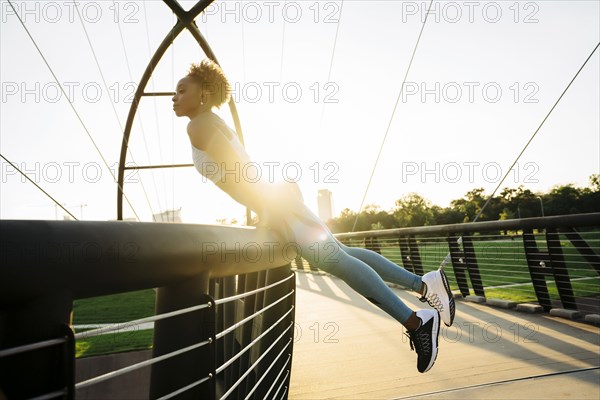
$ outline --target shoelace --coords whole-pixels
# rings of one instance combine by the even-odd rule
[[[427,339],[427,333],[412,332],[404,333],[409,339],[410,346],[412,351],[416,350],[417,354],[421,354],[423,350],[430,351],[429,341]]]
[[[420,299],[421,302],[427,302],[430,306],[434,308],[440,312],[443,312],[444,309],[443,304],[437,293],[432,293],[430,294],[426,293],[426,295],[422,296]]]

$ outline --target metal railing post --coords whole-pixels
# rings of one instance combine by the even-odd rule
[[[239,340],[239,344],[241,348],[246,348],[252,340],[252,336],[254,327],[254,323],[246,323],[241,329]],[[256,296],[249,296],[242,301],[244,302],[239,304],[240,307],[243,307],[242,318],[245,318],[250,315],[255,311],[256,304],[255,300]],[[244,284],[244,292],[249,292],[258,288],[258,273],[254,273],[245,275]],[[238,375],[241,376],[250,366],[250,355],[247,351],[241,358],[239,364]],[[247,392],[249,387],[245,381],[240,386],[240,390],[245,393]]]
[[[8,348],[27,345],[53,339],[65,339],[64,343],[18,353],[0,358],[0,387],[8,399],[15,398],[31,398],[66,389],[65,398],[72,399],[74,394],[74,360],[72,335],[65,334],[65,329],[69,329],[72,306],[72,298],[69,293],[59,292],[52,295],[41,296],[0,310],[0,336],[1,348]]]
[[[452,264],[456,281],[462,296],[465,297],[471,294],[470,293],[468,282],[466,276],[465,256],[459,245],[457,235],[451,234],[448,238],[449,252],[450,250]]]
[[[408,242],[409,252],[414,271],[415,274],[422,276],[424,272],[421,262],[420,254],[418,245],[414,236],[410,235],[408,238]]]
[[[213,378],[203,384],[199,385],[180,394],[177,399],[214,399],[215,366],[214,361],[214,342],[215,338],[214,325],[214,314],[215,306],[211,297],[207,295],[209,279],[208,273],[205,273],[186,279],[180,283],[158,289],[156,299],[156,313],[159,314],[208,303],[212,304],[209,308],[170,318],[156,321],[154,329],[154,337],[153,358],[211,339],[213,343],[152,365],[150,388],[150,398],[155,399],[164,396],[202,379],[211,374]]]
[[[465,261],[466,267],[469,273],[469,276],[475,295],[481,296],[485,297],[485,295],[481,277],[473,244],[470,234],[465,234],[462,236],[463,240],[463,252],[465,257]]]
[[[264,314],[262,322],[264,328],[272,326],[277,320],[283,316],[293,302],[290,299],[277,305]],[[292,321],[293,315],[280,323],[280,327],[268,333],[260,343],[260,352],[261,354],[271,345],[284,329],[288,329],[289,321]],[[287,294],[290,290],[289,285],[283,285],[268,290],[264,296],[264,306],[271,304]],[[286,278],[291,273],[289,265],[267,271],[266,285],[268,285]],[[274,360],[276,355],[280,351],[284,344],[280,343],[277,347],[272,350],[269,355],[258,365],[256,376],[260,378],[264,375],[267,366],[271,364]],[[256,390],[255,394],[256,398],[263,398],[266,394],[267,387],[263,385]],[[268,372],[271,376],[267,381],[272,381],[274,376],[280,371],[275,369]],[[290,337],[294,333],[290,331]]]
[[[401,260],[403,265],[405,269],[411,272],[416,273],[411,259],[410,254],[408,242],[408,238],[404,236],[398,238],[400,252],[401,256]]]
[[[590,246],[577,231],[574,227],[569,227],[565,229],[564,234],[569,240],[573,246],[581,255],[592,268],[600,275],[600,256],[594,252]]]
[[[539,303],[547,313],[552,307],[552,306],[545,278],[548,273],[548,267],[546,267],[550,262],[547,253],[540,251],[537,246],[536,239],[531,229],[523,229],[523,241],[527,263],[531,278],[535,293]]]
[[[554,278],[562,304],[563,308],[576,310],[577,306],[567,267],[565,261],[558,233],[553,227],[546,230],[546,238],[551,267]]]
[[[228,303],[221,305],[221,311],[223,315],[223,329],[234,325],[236,317],[235,302],[229,302]],[[234,344],[235,338],[233,334],[224,336],[221,340],[223,343],[224,359],[229,360],[235,353]],[[235,284],[236,277],[225,277],[222,281],[223,285],[222,292],[224,298],[230,297],[236,295]],[[233,368],[229,368],[223,371],[224,377],[225,387],[230,387],[237,378],[233,373]]]

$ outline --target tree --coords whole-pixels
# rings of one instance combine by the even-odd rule
[[[600,174],[594,174],[589,177],[590,186],[585,188],[576,188],[572,184],[554,187],[549,193],[535,193],[521,185],[517,188],[505,188],[496,196],[488,200],[483,188],[476,188],[466,193],[462,198],[453,200],[450,207],[444,208],[432,204],[417,193],[410,193],[396,200],[394,209],[389,212],[383,211],[375,204],[367,205],[358,215],[355,231],[363,231],[404,227],[450,224],[473,221],[488,201],[488,205],[478,218],[479,221],[492,220],[504,220],[518,218],[538,217],[542,215],[558,215],[578,213],[600,212]],[[341,212],[340,216],[329,221],[328,225],[333,232],[351,232],[358,214],[346,208]]]
[[[440,225],[462,223],[464,219],[464,214],[460,211],[452,207],[448,207],[444,208],[443,208],[436,205],[432,206],[433,224]]]
[[[535,193],[521,185],[517,189],[505,188],[501,193],[501,198],[502,208],[498,216],[504,215],[508,219],[512,214],[512,218],[520,218],[537,217],[542,215],[541,210],[541,201],[540,203],[541,194]]]
[[[352,231],[352,230],[357,213],[353,211],[348,208],[346,208],[341,211],[340,215],[336,218],[332,218],[327,222],[328,226],[332,232],[337,233],[348,232]]]
[[[600,174],[594,174],[589,177],[590,187],[582,189],[580,197],[580,212],[588,213],[593,212],[600,212]]]
[[[368,204],[358,216],[358,221],[357,218],[357,213],[347,208],[343,210],[337,218],[332,218],[327,224],[331,231],[335,233],[348,232],[352,231],[354,226],[354,231],[366,231],[376,229],[389,229],[397,227],[397,225],[393,215],[385,211],[381,210],[379,206],[375,204]]]
[[[549,194],[546,209],[546,215],[554,215],[573,214],[581,212],[579,208],[580,199],[582,194],[582,190],[573,186],[572,184],[567,184],[569,185],[557,186],[552,189]]]
[[[400,227],[409,227],[430,225],[434,223],[433,213],[431,207],[431,203],[426,199],[415,193],[410,193],[395,201],[395,207],[393,211],[393,215]]]
[[[476,188],[466,193],[466,195],[461,199],[456,199],[451,202],[451,207],[456,210],[463,214],[463,222],[468,222],[473,221],[478,214],[482,207],[485,202],[485,200],[483,196],[484,190],[483,188]],[[479,218],[480,221],[486,216],[482,214]]]
[[[600,192],[600,174],[592,174],[589,178],[591,192]]]

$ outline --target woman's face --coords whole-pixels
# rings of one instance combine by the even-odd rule
[[[202,96],[200,86],[189,77],[185,77],[179,81],[176,88],[176,94],[172,97],[174,113],[178,116],[187,116],[191,118],[199,112],[202,104],[201,100]]]

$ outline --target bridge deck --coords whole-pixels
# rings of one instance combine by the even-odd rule
[[[389,399],[410,398],[445,399],[586,399],[600,399],[600,327],[542,315],[524,314],[458,300],[455,324],[450,328],[442,327],[438,358],[433,368],[424,375],[416,370],[416,353],[412,352],[401,325],[350,289],[342,280],[326,276],[297,272],[296,340],[294,352],[290,399]],[[408,291],[396,290],[397,294],[414,309],[428,307]]]

